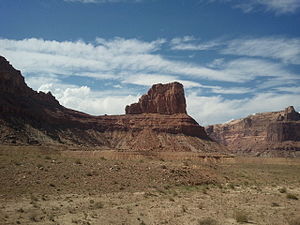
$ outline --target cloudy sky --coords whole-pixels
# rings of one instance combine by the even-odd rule
[[[0,54],[7,58],[14,67],[21,70],[29,86],[38,91],[50,91],[64,106],[96,115],[109,114],[123,114],[125,105],[135,102],[152,84],[178,81],[184,84],[188,106],[188,113],[202,125],[221,123],[257,112],[274,111],[293,105],[300,111],[300,0],[25,0],[0,0]]]

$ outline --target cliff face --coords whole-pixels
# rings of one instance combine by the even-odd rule
[[[239,120],[234,120],[228,123],[209,126],[205,128],[208,135],[216,141],[225,145],[235,153],[259,155],[263,154],[284,154],[282,155],[298,152],[299,155],[300,147],[300,114],[296,112],[293,106],[291,106],[282,111],[266,113],[258,113]]]
[[[148,94],[141,97],[139,103],[126,107],[126,115],[116,116],[92,116],[63,107],[59,103],[50,93],[35,92],[26,85],[20,71],[16,70],[7,62],[5,58],[0,57],[0,143],[9,144],[49,144],[75,146],[93,146],[106,149],[119,149],[137,151],[184,151],[207,152],[224,152],[224,148],[210,139],[205,132],[204,128],[198,125],[196,121],[186,114],[186,106],[183,87],[180,83],[161,84],[155,85],[149,90]]]
[[[144,95],[140,98],[138,103],[131,104],[130,106],[126,106],[126,114],[134,114],[151,113],[155,113],[171,115],[173,114],[182,113],[186,114],[186,103],[184,93],[183,85],[177,82],[166,84],[156,84],[152,86],[148,93]]]

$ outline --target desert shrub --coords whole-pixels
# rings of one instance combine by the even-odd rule
[[[300,217],[299,217],[292,219],[289,221],[289,225],[300,225]]]
[[[47,155],[48,156],[45,156],[46,161],[47,160],[51,160],[52,158],[51,157]]]
[[[94,206],[95,209],[100,209],[104,207],[104,204],[101,202],[96,202]]]
[[[93,176],[93,173],[91,172],[87,172],[87,174],[85,175],[89,176]]]
[[[161,165],[162,170],[163,169],[167,169],[167,166],[165,165]]]
[[[79,165],[82,164],[81,160],[80,159],[76,159],[75,164]]]
[[[23,164],[20,162],[15,162],[13,163],[17,166],[21,166]]]
[[[274,202],[270,205],[273,207],[279,207],[280,205],[278,203]]]
[[[19,208],[18,210],[17,208],[17,212],[22,213],[24,213],[25,212],[23,208]]]
[[[227,186],[231,189],[235,189],[235,185],[231,183]]]
[[[199,220],[198,224],[201,225],[217,225],[218,224],[217,221],[211,218],[206,218]]]
[[[37,215],[39,214],[34,214],[36,213],[32,214],[29,216],[29,219],[33,222],[40,222],[41,220],[41,218]]]
[[[174,202],[175,202],[175,199],[171,197],[169,197],[169,201]]]
[[[146,224],[143,220],[142,222],[141,220],[140,225],[146,225]]]
[[[279,188],[278,191],[281,193],[287,193],[287,191],[286,187],[281,187],[283,188]]]
[[[295,195],[291,193],[287,193],[286,197],[289,199],[296,200],[298,200],[298,197]]]
[[[249,221],[248,214],[246,212],[242,211],[237,211],[234,216],[236,221],[239,223],[247,223]]]
[[[182,205],[181,208],[183,213],[186,213],[187,211],[187,207],[184,205]]]

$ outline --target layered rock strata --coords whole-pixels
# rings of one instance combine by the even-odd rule
[[[240,154],[265,155],[276,155],[280,156],[289,155],[300,155],[300,114],[296,112],[293,106],[289,106],[285,110],[277,112],[258,113],[239,120],[234,120],[224,124],[211,125],[205,128],[208,135],[214,140],[227,146],[232,152]]]
[[[155,113],[171,115],[172,114],[181,113],[186,114],[186,103],[184,93],[183,85],[177,82],[166,84],[159,84],[153,85],[150,89],[147,94],[143,95],[138,102],[125,107],[126,114],[134,114],[151,113]]]
[[[205,132],[204,128],[198,125],[196,121],[186,114],[186,106],[183,87],[180,83],[160,84],[155,85],[149,90],[148,94],[141,97],[139,103],[126,107],[126,115],[112,116],[93,116],[66,108],[60,105],[58,101],[49,93],[38,92],[34,91],[26,85],[20,71],[14,69],[5,58],[0,56],[0,143],[5,144],[49,144],[88,147],[92,146],[105,149],[116,149],[138,151],[183,151],[206,152],[224,152],[224,148],[220,145],[210,139]]]

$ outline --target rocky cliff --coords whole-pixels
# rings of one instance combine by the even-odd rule
[[[182,113],[186,114],[186,103],[184,93],[183,85],[177,82],[166,84],[156,84],[151,87],[147,94],[144,95],[140,98],[138,103],[131,104],[130,106],[126,106],[126,114],[131,114],[154,113],[165,114],[169,115],[173,114]]]
[[[224,147],[211,140],[205,132],[204,128],[197,124],[195,120],[186,114],[186,106],[183,87],[180,83],[160,84],[154,85],[149,91],[147,95],[142,96],[138,103],[126,107],[126,115],[114,116],[93,116],[66,108],[60,105],[58,101],[49,93],[38,92],[34,91],[26,85],[20,71],[14,69],[5,58],[0,56],[0,143],[5,144],[47,144],[88,147],[92,146],[105,149],[117,149],[137,151],[184,151],[207,152],[224,152]]]
[[[233,153],[257,155],[276,155],[280,156],[291,155],[300,155],[300,114],[296,112],[293,106],[289,106],[285,110],[277,112],[258,113],[239,120],[234,120],[224,124],[220,124],[209,126],[205,128],[208,135],[214,140],[227,146]]]

